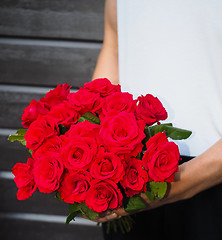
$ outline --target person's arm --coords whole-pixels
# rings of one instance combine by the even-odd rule
[[[219,140],[218,142],[201,155],[179,166],[179,171],[175,175],[175,181],[169,184],[168,192],[165,198],[156,202],[150,202],[144,193],[140,195],[149,206],[143,210],[147,210],[161,206],[170,203],[190,198],[198,193],[216,185],[222,182],[222,140]],[[94,73],[93,78],[106,77],[110,79],[114,84],[118,84],[118,47],[116,9],[116,0],[106,0],[105,7],[105,20],[104,41],[102,49],[98,59],[97,65]],[[127,215],[123,208],[112,212],[109,211],[105,216],[96,219],[97,222],[103,222],[113,220],[123,215]]]
[[[97,62],[92,79],[101,78],[108,78],[113,84],[117,84],[119,83],[118,62],[118,48],[117,27],[117,11],[116,0],[107,0],[105,1],[104,18],[104,36],[103,45],[98,58]]]
[[[191,160],[185,163],[180,166],[179,171],[176,176],[175,182],[171,182],[171,188],[167,197],[164,201],[168,203],[190,198],[197,194],[218,184],[222,183],[222,139],[221,139],[202,154]]]

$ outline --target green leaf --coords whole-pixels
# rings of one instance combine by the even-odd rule
[[[69,204],[69,211],[71,212],[75,212],[80,210],[80,203],[76,203],[76,202],[73,204]]]
[[[85,122],[83,121],[88,120],[82,116],[78,119],[78,122]]]
[[[151,202],[152,201],[161,200],[165,195],[167,191],[167,183],[165,182],[157,182],[151,181],[153,182],[148,182],[147,185],[147,192],[145,193]]]
[[[99,213],[93,211],[92,209],[88,208],[88,206],[84,203],[73,203],[75,204],[70,204],[69,206],[69,210],[71,213],[74,212],[79,212],[77,213],[81,212],[82,214],[83,215],[89,218],[90,219],[95,219],[98,215],[99,217]]]
[[[132,212],[142,209],[146,208],[146,206],[144,202],[137,196],[132,196],[134,197],[130,197],[129,201],[126,208],[125,209],[126,212]]]
[[[162,124],[156,125],[149,127],[151,136],[153,136],[158,133],[161,132],[163,132],[167,130],[165,129],[169,126],[173,126],[172,123],[165,123],[167,124]]]
[[[167,137],[168,137],[174,140],[178,140],[187,139],[192,133],[191,131],[179,128],[173,127],[172,123],[167,123],[165,124],[155,125],[151,127],[149,127],[150,132],[151,136],[153,136],[158,133],[160,132],[164,132],[165,131]]]
[[[69,222],[73,220],[75,221],[75,217],[81,212],[80,209],[80,203],[75,203],[73,204],[69,204],[69,208],[70,214],[67,216],[66,223],[67,224],[71,223]],[[58,193],[57,192],[55,198],[60,201],[61,197],[60,199],[60,194]]]
[[[8,140],[11,142],[17,141],[19,142],[24,146],[26,146],[26,139],[25,141],[24,137],[27,131],[27,129],[20,129],[15,133],[17,134],[9,135]]]
[[[143,140],[142,142],[144,146],[149,139],[150,139],[151,135],[150,129],[148,125],[146,125],[144,131],[144,132],[146,136]]]
[[[61,124],[57,125],[59,126],[60,134],[63,135],[69,130],[63,125]]]
[[[63,202],[63,201],[60,196],[60,192],[56,192],[55,196],[54,197],[55,199],[61,202]]]
[[[23,129],[18,129],[16,133],[19,135],[23,135],[23,137],[26,133],[28,129],[25,129],[21,128]]]
[[[87,112],[81,116],[78,121],[78,122],[82,122],[86,120],[92,123],[100,125],[100,121],[99,117],[95,116],[94,114],[90,112]]]
[[[71,222],[69,221],[73,221],[71,220],[75,221],[75,217],[77,216],[79,212],[73,212],[71,213],[67,216],[65,224],[69,224]]]
[[[85,203],[81,203],[80,206],[80,210],[82,214],[83,215],[87,217],[92,220],[93,219],[94,219],[99,216],[99,213],[93,211],[92,209],[88,208],[88,207]]]
[[[183,129],[173,127],[169,126],[167,126],[165,130],[165,132],[167,136],[168,137],[169,137],[174,140],[178,140],[187,139],[192,133],[191,131]]]

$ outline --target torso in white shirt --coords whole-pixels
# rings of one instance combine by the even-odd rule
[[[122,90],[130,92],[136,97],[142,94],[150,93],[158,97],[162,102],[168,112],[169,118],[164,122],[172,122],[175,126],[191,130],[193,133],[189,139],[182,141],[177,141],[182,155],[195,156],[203,152],[221,138],[222,134],[222,0],[171,0],[167,1],[163,0],[118,0],[117,10],[118,20],[119,60],[120,83],[122,86]]]

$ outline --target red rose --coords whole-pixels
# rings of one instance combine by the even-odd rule
[[[105,98],[104,97],[103,103],[104,101],[102,111],[103,115],[105,115],[108,113],[106,112],[115,111],[117,115],[119,111],[120,112],[125,111],[134,113],[134,112],[136,108],[136,100],[133,100],[133,95],[126,92],[116,92],[109,96]]]
[[[80,90],[74,93],[70,93],[68,96],[68,99],[69,101],[72,105],[75,110],[80,112],[81,115],[89,111],[90,112],[95,112],[101,109],[101,99],[99,93],[97,93],[91,92],[86,89],[80,88]]]
[[[174,181],[175,172],[178,171],[178,163],[180,158],[180,154],[178,148],[178,147],[175,143],[171,142],[169,142],[165,134],[166,133],[158,133],[148,140],[146,144],[147,148],[147,150],[144,155],[142,160],[144,168],[148,171],[148,174],[150,178],[156,182],[170,182]]]
[[[91,137],[96,139],[98,137],[100,129],[100,125],[94,124],[86,120],[85,121],[77,123],[78,124],[73,124],[70,128],[65,134],[64,136],[67,137],[77,136],[82,137]]]
[[[70,170],[87,170],[90,166],[92,161],[96,155],[98,146],[95,139],[94,138],[86,137],[81,137],[76,136],[64,139],[62,147],[62,157],[65,167]]]
[[[39,115],[44,115],[48,113],[49,111],[49,109],[45,107],[44,103],[40,101],[36,101],[34,98],[30,103],[29,106],[24,109],[22,117],[22,123],[24,127],[24,128],[28,128],[32,122],[36,120],[37,119]]]
[[[60,187],[60,183],[64,168],[63,164],[59,156],[59,154],[55,153],[51,153],[48,155],[46,155],[41,158],[35,160],[34,171],[34,178],[37,186],[40,192],[45,193],[50,193],[56,190]]]
[[[97,155],[91,166],[90,172],[93,178],[100,179],[100,180],[107,179],[113,180],[113,181],[117,183],[123,178],[124,172],[124,168],[120,158],[115,154],[110,152],[105,152]]]
[[[27,142],[26,147],[32,150],[34,150],[38,148],[46,139],[56,135],[59,135],[59,129],[55,121],[51,118],[47,116],[44,116],[39,118],[31,124],[26,133],[24,137],[26,141]]]
[[[151,94],[147,94],[146,96],[142,96],[138,97],[138,101],[139,101],[138,105],[136,109],[136,115],[137,119],[145,120],[146,124],[151,125],[155,123],[155,122],[159,122],[159,120],[165,120],[167,117],[167,113],[165,109],[162,104],[157,97],[152,96]]]
[[[54,89],[49,91],[45,96],[44,98],[41,98],[41,101],[45,103],[48,108],[50,109],[54,106],[59,104],[65,101],[67,101],[67,97],[70,91],[70,89],[71,87],[66,83],[62,85],[60,84]]]
[[[132,197],[132,196],[141,192],[146,192],[146,184],[148,180],[148,176],[146,171],[142,168],[142,161],[137,159],[138,158],[131,158],[125,165],[125,174],[122,181],[120,182],[122,186],[125,190],[125,192],[128,197]]]
[[[88,171],[72,171],[66,173],[62,182],[61,185],[60,189],[57,191],[61,193],[61,199],[62,199],[67,203],[72,203],[76,202],[80,203],[85,201],[86,197],[85,196],[90,186],[91,181],[92,179]]]
[[[121,90],[121,89],[120,85],[115,85],[111,84],[111,82],[106,78],[99,78],[84,84],[84,88],[87,89],[92,92],[99,93],[101,97],[105,97],[109,95],[114,93],[115,92],[120,92]]]
[[[108,209],[114,209],[118,208],[122,205],[122,201],[123,197],[121,193],[116,184],[112,181],[107,179],[108,180],[96,180],[92,181],[91,186],[88,191],[86,195],[86,205],[94,211],[99,213],[107,210]]]
[[[124,154],[130,154],[135,157],[142,150],[143,144],[141,143],[145,136],[144,131],[144,127],[145,127],[144,123],[140,121],[136,121],[134,114],[125,112],[120,112],[118,115],[108,116],[101,122],[101,126],[100,135],[107,149],[119,155]]]
[[[69,128],[71,124],[76,123],[80,117],[81,116],[79,112],[75,110],[69,102],[64,102],[66,103],[62,103],[51,108],[50,113],[49,111],[48,116],[51,116],[57,123],[57,125],[61,124],[68,128]]]
[[[16,163],[12,170],[12,172],[14,175],[15,176],[14,180],[18,188],[17,196],[18,200],[25,200],[30,197],[32,196],[32,195],[35,191],[37,187],[36,186],[33,175],[33,169],[34,161],[33,159],[29,157],[27,163]]]
[[[32,155],[34,159],[38,159],[43,157],[43,156],[55,153],[59,153],[62,145],[62,141],[60,137],[58,136],[54,136],[50,138],[49,138],[45,141],[43,143],[40,147],[34,150],[33,149]]]

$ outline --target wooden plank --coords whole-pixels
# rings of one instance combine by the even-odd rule
[[[96,62],[101,46],[99,43],[84,43],[80,42],[58,41],[30,40],[6,39],[0,39],[0,73],[1,71],[0,83],[11,84],[17,84],[41,86],[54,86],[61,83],[66,82],[75,87],[79,87],[91,79]]]
[[[0,171],[11,171],[12,167],[18,162],[27,162],[27,159],[30,155],[27,149],[19,143],[17,142],[12,143],[7,140],[8,136],[7,135],[0,135],[0,151],[1,155],[0,160]],[[0,133],[1,134],[1,130]]]
[[[40,98],[45,96],[45,95],[50,89],[54,89],[54,87],[49,88],[37,87],[22,86],[8,85],[0,85],[0,107],[1,111],[0,120],[0,144],[1,142],[3,148],[7,146],[10,146],[6,142],[6,137],[1,137],[2,134],[1,129],[18,129],[23,127],[21,123],[21,119],[23,112],[23,111],[29,104],[33,99],[39,100]],[[70,91],[72,92],[76,91],[73,87]],[[7,134],[6,130],[4,130],[4,134],[2,135],[7,135]],[[11,133],[11,130],[8,131]]]
[[[7,36],[18,36],[48,38],[76,39],[95,40],[102,40],[103,36],[104,3],[104,0],[93,0],[95,1],[87,0],[56,0],[52,1],[48,0],[43,1],[27,0],[14,1],[12,0],[0,0],[0,34]]]
[[[0,190],[5,193],[1,195],[0,202],[0,212],[16,212],[20,213],[24,212],[29,213],[34,213],[49,214],[62,215],[67,216],[69,213],[68,206],[69,205],[63,202],[59,202],[58,200],[54,199],[54,193],[48,194],[41,193],[37,191],[33,194],[33,196],[26,200],[20,201],[22,200],[17,200],[16,194],[17,192],[17,187],[14,182],[13,180],[0,178]]]
[[[39,92],[35,92],[35,87],[31,88],[19,87],[12,87],[14,86],[8,87],[0,86],[0,106],[1,110],[0,121],[0,127],[3,128],[21,128],[22,126],[21,122],[21,118],[24,108],[26,108],[29,104],[32,99],[34,99],[38,100],[46,94],[44,94]]]
[[[38,222],[32,221],[28,221],[16,219],[15,220],[9,219],[0,219],[0,230],[2,239],[13,240],[40,240],[38,239],[44,240],[48,240],[52,239],[61,240],[67,239],[78,240],[84,239],[85,240],[102,240],[103,238],[102,231],[101,227],[95,227],[75,225],[71,224],[69,225],[53,223]]]

